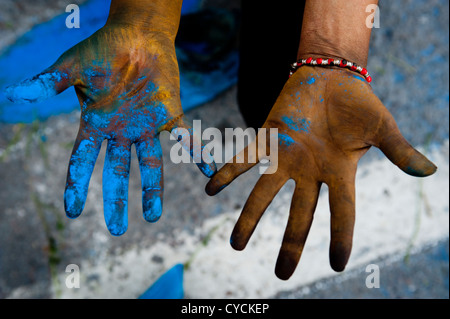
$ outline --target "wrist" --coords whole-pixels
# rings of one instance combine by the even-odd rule
[[[137,32],[153,32],[164,33],[174,40],[178,31],[181,13],[182,0],[111,0],[110,10],[107,22],[107,25],[117,25],[124,26]]]
[[[368,53],[368,41],[366,45],[364,45],[360,42],[351,44],[350,41],[341,41],[312,35],[304,36],[302,32],[302,37],[297,56],[297,60],[306,59],[310,57],[314,59],[319,58],[328,58],[351,61],[363,67],[367,67]]]
[[[366,11],[367,6],[371,4],[377,4],[377,0],[339,0],[331,2],[328,0],[315,0],[306,2],[299,49],[298,50],[297,59],[325,57],[343,59],[354,62],[366,68],[370,41],[371,29],[367,27],[366,22],[369,15]]]

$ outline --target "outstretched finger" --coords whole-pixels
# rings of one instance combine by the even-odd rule
[[[275,273],[279,279],[288,280],[295,270],[300,259],[312,222],[314,213],[318,200],[321,183],[313,180],[301,179],[297,184],[293,195],[288,222],[284,235],[282,245],[278,257],[275,269]]]
[[[68,168],[67,179],[64,196],[65,211],[69,218],[76,218],[82,213],[86,200],[90,180],[102,143],[102,138],[93,134],[87,134],[86,131],[80,128],[74,146]]]
[[[142,188],[142,202],[144,219],[149,222],[156,222],[162,216],[163,190],[163,172],[162,151],[159,139],[156,137],[153,139],[142,141],[136,143],[136,150],[139,162]]]
[[[267,141],[267,130],[261,130],[253,141],[241,151],[230,161],[223,166],[210,180],[206,185],[205,190],[208,195],[213,196],[217,194],[227,186],[235,179],[258,164],[260,160],[260,156],[264,156],[266,155],[259,152],[263,149],[259,143],[263,144]],[[271,137],[269,132],[269,141]],[[264,133],[266,136],[262,136]]]
[[[262,175],[252,191],[234,228],[231,236],[230,243],[233,248],[237,250],[243,250],[247,244],[257,225],[261,217],[281,188],[289,178],[287,176],[280,174],[274,174],[272,175]]]
[[[406,173],[413,176],[422,177],[433,174],[437,169],[435,165],[422,154],[409,144],[400,131],[393,117],[383,104],[374,94],[370,100],[370,105],[373,109],[378,111],[380,118],[376,132],[369,143],[377,147],[387,156],[390,161]]]
[[[331,216],[331,239],[329,253],[330,264],[333,270],[340,272],[344,270],[351,253],[353,234],[355,219],[355,185],[354,174],[348,174],[345,179],[337,179],[329,183],[328,182],[329,192],[329,200]]]
[[[396,165],[406,173],[413,176],[422,177],[432,175],[438,168],[422,154],[409,144],[400,132],[394,120],[391,116],[387,116],[383,126],[380,131],[380,135],[378,137],[380,150],[388,157],[390,161]]]
[[[109,140],[106,155],[103,172],[103,190],[104,212],[105,221],[108,229],[113,236],[120,236],[127,230],[128,224],[127,214],[129,173],[130,167],[131,147],[130,142],[118,140]]]

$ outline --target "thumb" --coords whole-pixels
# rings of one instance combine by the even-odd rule
[[[10,86],[5,89],[5,96],[11,101],[15,103],[33,103],[40,102],[56,95],[62,92],[74,84],[75,59],[71,49],[65,53],[51,66],[39,74],[38,74],[31,78]]]
[[[383,153],[396,165],[406,173],[413,176],[422,177],[432,175],[438,168],[422,154],[408,143],[401,133],[391,114],[389,112],[384,119],[382,126],[380,128],[378,138],[378,146]]]

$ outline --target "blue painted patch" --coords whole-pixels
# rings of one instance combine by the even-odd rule
[[[64,202],[66,214],[69,218],[76,218],[82,213],[86,199],[90,180],[101,145],[101,139],[96,140],[91,136],[88,140],[82,140],[77,147],[75,147],[69,163],[68,177],[64,197]]]
[[[281,142],[280,142],[282,145],[291,146],[291,145],[296,143],[289,135],[280,133],[279,132],[278,137]]]
[[[223,184],[225,185],[220,186],[218,190],[216,191],[219,192],[228,186],[228,184]]]
[[[162,203],[159,194],[157,194],[149,200],[144,202],[143,206],[147,208],[143,211],[144,218],[145,220],[152,223],[157,222],[160,218],[162,214]],[[148,190],[144,190],[143,193],[143,199],[145,195]]]
[[[5,94],[7,98],[11,101],[15,103],[24,104],[40,102],[45,100],[56,95],[57,93],[55,89],[55,82],[60,82],[63,78],[67,78],[67,74],[61,74],[57,72],[49,73],[38,75],[35,78],[26,80],[14,85],[8,86],[5,90]]]
[[[425,49],[423,49],[418,53],[423,57],[429,57],[435,50],[435,46],[432,44],[428,45]]]
[[[120,145],[116,142],[110,139],[108,143],[103,171],[102,182],[103,188],[104,217],[108,229],[112,235],[119,236],[126,232],[128,225],[127,211],[128,211],[128,190],[131,153],[129,145]]]
[[[283,116],[282,118],[283,122],[287,124],[289,128],[298,132],[298,131],[302,131],[308,133],[309,133],[309,129],[310,121],[306,120],[307,119],[301,118],[293,119],[287,116]]]
[[[184,273],[184,266],[181,264],[177,264],[165,273],[146,291],[137,299],[183,299],[184,297],[183,277]]]
[[[217,171],[217,170],[215,167],[215,163],[208,164],[203,162],[196,165],[198,166],[198,167],[203,174],[207,177],[211,178]]]
[[[144,219],[150,222],[155,222],[162,216],[162,198],[163,186],[162,149],[158,138],[157,137],[152,140],[136,143],[136,150],[138,158],[141,177],[143,213]]]
[[[111,114],[106,114],[100,111],[94,110],[89,110],[84,112],[83,116],[83,120],[88,123],[93,127],[97,129],[105,129],[110,125],[110,121],[112,116]]]
[[[316,82],[314,81],[316,81],[314,77],[312,77],[308,79],[307,82],[308,84],[312,84]]]
[[[363,82],[364,84],[366,81],[366,80],[362,78],[363,77],[357,75],[351,74],[350,76],[354,78]]]

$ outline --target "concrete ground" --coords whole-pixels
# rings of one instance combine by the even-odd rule
[[[322,193],[312,230],[299,267],[291,280],[284,282],[276,279],[273,273],[277,252],[285,225],[292,188],[290,182],[285,186],[267,212],[247,249],[237,253],[229,247],[228,240],[234,222],[259,175],[254,170],[243,176],[214,199],[203,192],[208,179],[200,174],[194,164],[172,164],[168,156],[172,142],[163,135],[165,188],[163,217],[155,224],[146,223],[142,217],[139,170],[135,153],[132,158],[129,197],[129,227],[124,236],[111,237],[104,224],[101,184],[104,150],[100,154],[91,182],[85,210],[77,220],[70,220],[65,217],[62,198],[68,161],[78,127],[79,111],[55,116],[47,120],[30,124],[0,124],[0,298],[136,298],[163,273],[176,263],[190,263],[185,272],[185,294],[190,298],[448,298],[448,220],[449,106],[448,45],[449,1],[398,0],[381,2],[380,28],[373,31],[368,69],[372,72],[374,90],[393,114],[406,138],[430,157],[439,167],[437,175],[423,180],[406,176],[383,158],[378,150],[371,150],[361,162],[357,182],[357,221],[355,233],[355,246],[347,270],[340,274],[333,273],[328,265],[328,225],[326,188]],[[245,127],[236,105],[236,88],[233,87],[209,103],[187,112],[189,119],[201,119],[203,127]],[[69,289],[65,286],[66,268],[70,263],[80,266],[81,289]],[[380,287],[371,289],[366,287],[367,265],[378,265],[380,277]]]

